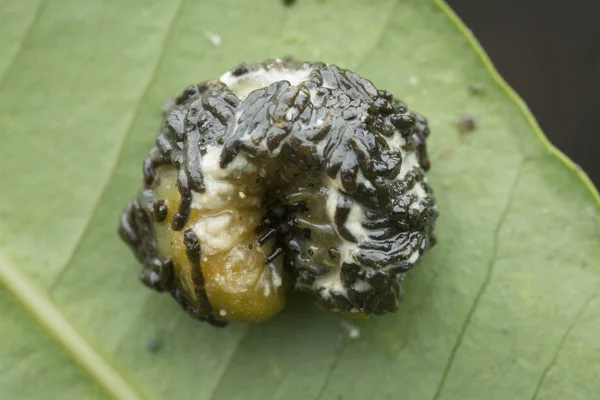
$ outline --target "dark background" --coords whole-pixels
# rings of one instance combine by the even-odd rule
[[[551,141],[584,169],[596,185],[600,186],[600,77],[600,0],[446,0],[477,37],[501,74],[526,102]]]

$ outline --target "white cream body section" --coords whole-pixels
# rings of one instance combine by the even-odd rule
[[[207,253],[222,253],[227,252],[233,248],[242,238],[248,231],[245,227],[235,222],[240,216],[235,210],[229,210],[212,216],[206,217],[202,219],[193,226],[194,232],[198,238],[202,246],[202,250]]]
[[[255,163],[248,159],[244,154],[240,154],[225,168],[221,168],[219,162],[222,146],[218,146],[208,145],[206,154],[202,157],[202,166],[205,188],[205,193],[193,193],[193,195],[191,207],[200,210],[218,210],[223,209],[226,204],[232,202],[235,198],[243,199],[244,205],[251,207],[259,207],[261,200],[260,198],[244,191],[235,181],[252,174],[257,174],[258,169]]]
[[[311,68],[299,69],[288,69],[279,64],[275,64],[268,70],[263,68],[243,74],[239,76],[235,76],[229,71],[221,76],[219,80],[230,88],[233,93],[242,100],[243,100],[253,91],[270,85],[275,82],[282,81],[286,81],[295,86],[307,80],[312,69]],[[276,62],[281,62],[281,60],[276,60]]]
[[[202,160],[202,167],[205,189],[203,193],[193,192],[191,208],[208,212],[191,227],[201,243],[202,253],[208,255],[218,253],[227,254],[227,260],[223,266],[223,271],[214,278],[218,280],[237,281],[237,285],[229,284],[230,290],[235,289],[245,291],[253,287],[261,287],[266,297],[282,285],[281,260],[275,260],[267,266],[259,268],[262,272],[250,268],[245,275],[236,275],[235,280],[226,277],[234,264],[252,263],[247,252],[249,251],[242,243],[259,223],[262,215],[262,191],[259,187],[252,190],[246,190],[243,182],[252,181],[258,176],[259,169],[255,162],[242,153],[238,154],[224,169],[219,164],[222,146],[208,145]],[[264,249],[257,246],[254,251],[262,253]],[[239,223],[243,218],[244,224]]]
[[[222,253],[231,250],[247,234],[248,230],[253,229],[250,225],[259,223],[258,218],[251,218],[244,225],[237,223],[241,216],[237,210],[242,205],[244,209],[261,207],[260,191],[255,194],[246,193],[242,184],[236,181],[249,175],[257,174],[256,164],[240,153],[226,168],[221,168],[219,162],[222,146],[208,145],[202,160],[202,167],[205,189],[204,193],[193,192],[191,208],[206,211],[216,210],[215,214],[207,216],[199,220],[193,227],[194,232],[200,241],[203,252],[214,253],[218,252]],[[227,206],[235,201],[236,205]]]
[[[235,200],[246,208],[254,208],[258,209],[261,205],[262,190],[258,190],[254,193],[249,193],[236,183],[237,179],[251,175],[264,176],[264,169],[241,153],[225,168],[221,168],[219,161],[223,146],[208,146],[207,151],[202,160],[202,168],[204,179],[205,193],[193,193],[192,208],[218,210],[228,207],[233,211],[223,212],[200,221],[193,228],[203,247],[207,252],[230,252],[231,258],[236,258],[236,245],[247,232],[236,227],[236,217],[235,206],[227,207],[227,204]],[[295,86],[307,80],[312,69],[306,68],[297,70],[284,68],[281,64],[281,60],[275,60],[275,64],[268,69],[263,68],[235,77],[230,71],[221,76],[219,80],[230,88],[237,97],[243,100],[253,91],[262,88],[279,81],[286,81]],[[256,284],[263,287],[265,296],[269,295],[272,289],[282,286],[281,265],[280,260],[274,260],[264,271]],[[258,219],[251,221],[247,221],[252,230],[260,223]],[[294,118],[293,111],[291,108],[289,118]]]
[[[407,174],[416,168],[421,168],[418,159],[417,152],[412,152],[408,153],[401,147],[405,144],[405,140],[399,133],[395,133],[391,138],[387,139],[388,144],[391,148],[399,150],[401,152],[402,162],[400,171],[394,180],[399,181],[404,179]],[[420,182],[417,182],[413,188],[409,190],[407,194],[415,196],[418,201],[412,203],[411,208],[416,208],[419,202],[428,196]],[[427,182],[427,178],[423,178],[423,182]]]
[[[341,276],[342,265],[344,262],[355,263],[354,253],[358,251],[357,243],[354,243],[341,238],[340,255],[340,260],[334,269],[327,274],[316,279],[312,285],[314,289],[326,289],[323,293],[323,297],[327,298],[333,293],[339,293],[347,298],[347,290],[342,283]],[[368,234],[367,230],[361,225],[364,218],[364,213],[360,205],[355,203],[352,208],[346,223],[346,228],[359,240],[363,239]],[[332,226],[338,234],[334,220],[337,202],[338,198],[341,194],[337,187],[339,187],[339,179],[330,180],[330,188],[328,194],[326,205],[326,212]],[[364,285],[359,284],[354,286],[356,290],[368,290],[371,286],[364,281]]]
[[[317,278],[313,284],[314,289],[325,289],[324,298],[333,293],[339,293],[347,297],[347,291],[341,281],[342,262],[356,263],[354,255],[358,250],[358,244],[341,238],[342,242],[340,250],[340,261],[335,269],[326,275]],[[402,157],[402,163],[399,173],[393,180],[399,181],[403,180],[409,171],[421,167],[416,152],[408,152],[401,147],[405,144],[405,140],[399,133],[395,133],[392,137],[387,139],[389,147],[400,152]],[[346,222],[345,227],[359,242],[368,236],[368,230],[363,227],[364,211],[360,204],[355,201]],[[334,217],[338,198],[341,194],[342,187],[340,179],[330,179],[330,187],[326,204],[326,209],[331,225],[335,228]],[[411,206],[416,207],[418,203],[428,197],[420,182],[407,192],[418,199]],[[358,291],[366,291],[371,289],[371,285],[365,281],[359,280],[354,285],[354,289]],[[371,188],[371,184],[360,171],[356,179]],[[418,260],[420,253],[416,250],[407,261],[413,264]]]

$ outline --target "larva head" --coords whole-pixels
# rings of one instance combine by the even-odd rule
[[[429,133],[425,118],[407,110],[406,106],[358,75],[329,65],[277,60],[251,66],[241,65],[216,80],[187,88],[176,100],[144,165],[145,188],[122,215],[121,233],[144,265],[142,280],[155,289],[169,291],[190,313],[218,325],[228,320],[261,321],[283,309],[286,288],[311,292],[321,309],[351,315],[379,314],[396,310],[400,292],[400,282],[404,274],[434,242],[433,231],[437,210],[424,174],[429,165],[424,142]]]

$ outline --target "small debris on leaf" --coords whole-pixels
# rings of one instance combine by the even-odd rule
[[[161,346],[161,341],[156,337],[150,337],[146,343],[146,348],[150,353],[154,354],[158,352],[160,350]]]
[[[209,39],[214,46],[220,46],[221,42],[221,36],[217,34],[210,32],[206,31],[208,32],[205,32],[205,36]]]
[[[442,159],[447,157],[452,154],[452,152],[455,150],[451,147],[445,147],[445,148],[441,150],[437,158],[440,159]]]
[[[418,86],[419,82],[419,79],[415,76],[410,76],[408,79],[408,81],[411,85],[416,86]]]
[[[358,339],[360,336],[360,329],[346,321],[342,321],[341,324],[342,327],[346,333],[349,339],[354,340]]]
[[[476,96],[480,96],[484,95],[486,91],[484,86],[482,83],[476,82],[470,82],[468,85],[468,90],[471,95]]]
[[[467,134],[471,132],[477,128],[477,120],[474,114],[470,113],[465,113],[460,116],[457,122],[457,126],[459,133],[463,135]]]

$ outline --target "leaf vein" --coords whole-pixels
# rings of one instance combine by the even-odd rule
[[[0,78],[0,89],[4,86],[8,72],[13,66],[14,62],[16,61],[23,51],[25,47],[24,45],[31,34],[31,33],[38,22],[42,13],[43,7],[46,1],[44,0],[40,0],[37,5],[34,14],[21,39],[17,45],[17,50],[12,58],[5,68],[4,72]]]
[[[233,359],[237,351],[241,344],[247,336],[249,331],[250,331],[251,325],[248,324],[240,334],[239,338],[234,344],[224,363],[222,368],[217,377],[210,396],[208,400],[214,400],[218,388],[224,377],[226,372],[229,365]]]
[[[334,359],[329,368],[325,376],[324,380],[316,397],[315,400],[321,400],[329,383],[331,377],[338,364],[340,359],[346,348],[348,344],[348,340],[345,340],[334,355]]]
[[[117,146],[117,150],[109,171],[105,180],[103,183],[98,196],[89,214],[89,218],[85,222],[77,241],[66,259],[64,266],[52,283],[49,286],[48,293],[52,294],[66,272],[71,266],[75,256],[82,244],[84,238],[91,227],[91,223],[98,209],[114,175],[117,169],[127,138],[130,134],[137,116],[140,112],[141,106],[149,91],[155,81],[162,64],[164,54],[171,37],[175,22],[179,18],[184,0],[180,0],[167,28],[158,53],[159,55],[152,70],[148,80],[135,104],[134,111],[131,117],[128,125]]]
[[[537,383],[533,394],[531,400],[536,400],[543,385],[551,369],[556,365],[558,358],[568,339],[573,329],[593,300],[597,297],[598,286],[592,292],[588,299],[581,306],[572,322],[568,326],[562,336],[550,362],[544,369]]]
[[[437,400],[440,396],[459,349],[461,345],[467,330],[485,292],[489,285],[497,259],[499,240],[499,234],[509,212],[516,187],[521,175],[527,159],[523,158],[520,163],[513,181],[510,188],[505,206],[494,229],[491,256],[486,271],[484,279],[480,287],[461,327],[458,337],[454,345],[433,398],[433,400]]]
[[[357,71],[364,62],[369,59],[370,54],[380,45],[391,22],[394,12],[398,5],[399,0],[394,0],[392,4],[389,9],[387,18],[377,38],[371,47],[363,52],[363,54],[357,61],[353,69]]]

